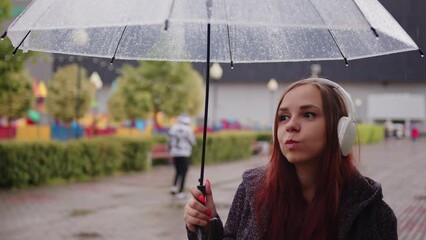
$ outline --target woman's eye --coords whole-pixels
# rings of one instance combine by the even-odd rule
[[[306,118],[313,118],[317,115],[314,113],[310,112],[306,112],[306,114],[305,112],[303,116]]]
[[[280,115],[282,116],[279,116],[279,120],[280,122],[285,121],[288,119],[288,116],[284,115]]]

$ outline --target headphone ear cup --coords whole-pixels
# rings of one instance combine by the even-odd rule
[[[338,126],[338,134],[339,144],[341,151],[342,155],[347,156],[351,151],[353,144],[354,146],[357,131],[356,130],[356,126],[354,122],[348,117],[344,116],[339,119]]]

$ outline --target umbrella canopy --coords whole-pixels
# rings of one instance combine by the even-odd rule
[[[72,0],[35,0],[8,29],[8,35],[15,47],[21,45],[20,49],[132,60],[161,60],[203,62],[207,60],[206,45],[207,39],[206,24],[211,23],[211,46],[210,61],[215,62],[232,62],[236,63],[255,62],[272,62],[345,59],[350,60],[419,49],[413,41],[377,0],[246,0],[242,1],[230,0],[163,0],[159,1],[145,0]]]

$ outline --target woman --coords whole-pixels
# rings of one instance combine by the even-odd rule
[[[337,84],[326,79],[312,78],[296,82],[288,87],[284,92],[279,103],[275,118],[272,156],[267,166],[246,171],[243,175],[243,180],[237,191],[224,229],[220,221],[214,221],[216,229],[214,239],[288,239],[292,240],[319,239],[397,239],[396,218],[392,210],[382,199],[381,185],[361,175],[354,166],[351,150],[356,134],[356,130],[353,120],[353,105],[348,94]],[[195,225],[206,227],[212,218],[218,218],[209,182],[206,181],[206,197],[195,187],[191,188],[192,197],[186,205],[184,215],[189,239],[196,239]]]

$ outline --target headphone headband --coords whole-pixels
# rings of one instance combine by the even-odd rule
[[[336,89],[343,99],[347,108],[348,112],[348,116],[351,120],[355,121],[355,116],[354,105],[352,100],[348,92],[342,87],[338,84],[330,80],[323,78],[315,78],[316,81],[323,83]]]

